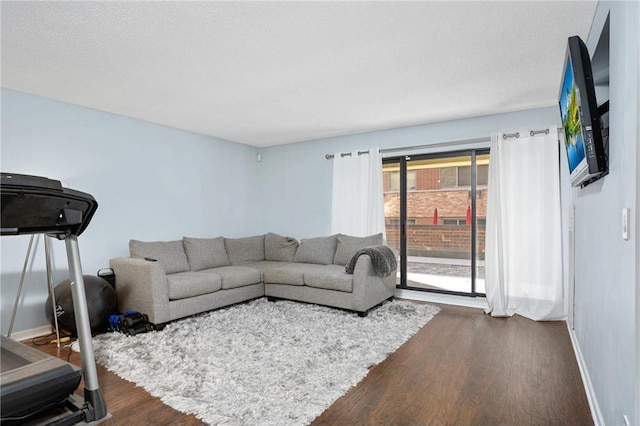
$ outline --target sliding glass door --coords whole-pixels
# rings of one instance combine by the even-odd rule
[[[485,293],[484,280],[484,241],[486,218],[486,202],[489,155],[488,150],[471,150],[469,151],[388,158],[383,161],[383,173],[387,243],[398,252],[400,266],[397,281],[398,287],[403,288],[454,294],[476,295]]]

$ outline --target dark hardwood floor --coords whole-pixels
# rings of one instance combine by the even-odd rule
[[[586,425],[593,424],[585,392],[565,322],[534,322],[518,316],[506,319],[489,317],[480,310],[440,305],[442,311],[410,340],[382,363],[372,368],[366,378],[316,419],[314,425],[494,425]]]
[[[517,316],[507,319],[494,319],[477,309],[440,305],[441,312],[404,345],[380,364],[372,368],[364,380],[337,401],[314,421],[312,425],[593,425],[587,400],[565,322],[535,322]],[[111,417],[104,425],[183,425],[202,424],[195,417],[182,414],[170,408],[141,389],[121,379],[98,365],[98,376]],[[57,350],[53,344],[38,347],[48,353],[67,359],[70,351],[66,348]],[[69,362],[80,364],[79,354],[71,353]]]
[[[202,425],[203,423],[192,415],[186,415],[162,403],[160,399],[152,396],[143,389],[130,382],[126,381],[97,364],[97,371],[99,383],[111,418],[99,423],[106,426],[115,425],[127,425],[131,426],[144,425]],[[76,365],[81,366],[81,361],[79,353],[71,351],[70,347],[64,347],[57,349],[54,343],[36,347],[40,350]],[[83,397],[83,380],[75,393]]]

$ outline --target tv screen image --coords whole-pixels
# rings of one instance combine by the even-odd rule
[[[580,92],[576,85],[570,57],[565,70],[560,98],[560,106],[562,119],[565,135],[565,143],[570,172],[573,172],[580,163],[586,156],[580,116]]]

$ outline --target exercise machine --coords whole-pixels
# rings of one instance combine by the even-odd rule
[[[4,337],[1,340],[0,404],[2,423],[25,419],[30,413],[37,413],[59,403],[71,403],[77,409],[69,409],[70,413],[59,417],[51,424],[68,425],[80,422],[92,422],[105,418],[108,414],[97,376],[85,290],[77,238],[87,227],[98,206],[96,200],[89,194],[63,187],[60,182],[43,177],[8,173],[0,173],[1,212],[0,235],[44,234],[65,241],[72,291],[72,295],[84,380],[84,401],[79,405],[72,394],[79,384],[79,373],[77,367],[45,354],[36,354],[37,350]]]

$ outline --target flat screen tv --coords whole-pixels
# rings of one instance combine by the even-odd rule
[[[565,144],[569,166],[571,186],[584,186],[606,173],[608,169],[602,135],[602,131],[596,98],[590,59],[586,44],[577,36],[568,37],[568,42],[562,81],[559,96],[559,103],[565,137]]]

